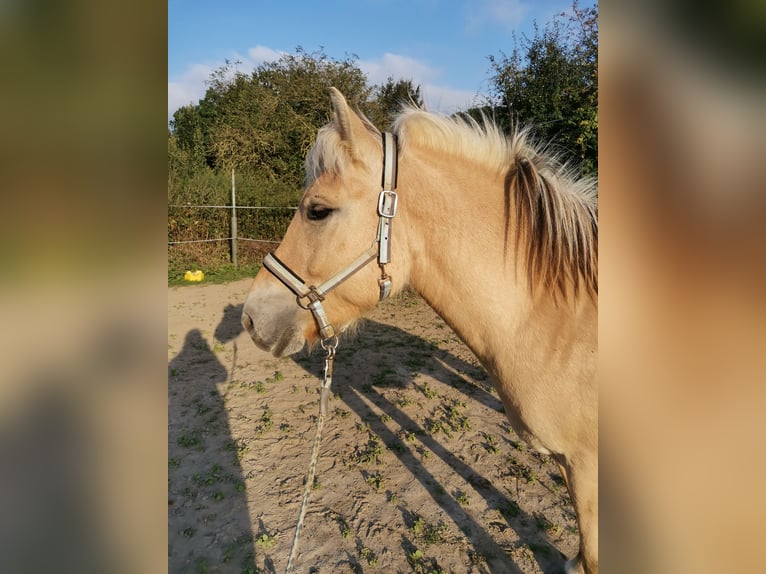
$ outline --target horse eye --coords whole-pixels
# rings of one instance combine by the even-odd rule
[[[324,219],[328,217],[334,210],[330,208],[324,206],[318,205],[310,205],[307,210],[307,218],[312,221],[319,221]]]

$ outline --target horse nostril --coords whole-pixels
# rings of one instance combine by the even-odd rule
[[[244,328],[250,333],[252,333],[253,329],[253,322],[251,318],[247,313],[243,313],[241,319],[241,323]]]

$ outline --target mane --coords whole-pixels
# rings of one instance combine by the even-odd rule
[[[516,263],[525,265],[532,294],[540,287],[555,297],[577,297],[583,292],[595,300],[598,290],[598,254],[597,189],[595,179],[576,177],[575,171],[550,149],[532,140],[530,127],[514,128],[510,135],[503,134],[496,124],[483,115],[480,122],[466,115],[448,117],[428,112],[413,106],[406,106],[393,122],[393,133],[397,135],[400,156],[404,157],[408,146],[416,146],[460,157],[504,175],[504,250],[508,253],[511,231],[514,231]],[[341,175],[350,160],[342,144],[336,126],[332,123],[319,130],[316,142],[307,156],[305,168],[307,186],[326,171]],[[359,114],[370,133],[379,137],[381,133],[364,116]]]
[[[516,262],[525,264],[529,280],[529,288],[534,293],[540,286],[555,297],[577,296],[582,292],[595,299],[598,291],[598,260],[597,243],[598,235],[596,181],[589,178],[578,178],[573,171],[557,154],[531,139],[531,127],[514,128],[508,137],[483,114],[480,122],[467,115],[440,116],[408,105],[394,122],[394,132],[398,137],[400,152],[404,154],[409,144],[457,156],[504,174],[504,214],[505,224],[504,247],[508,253],[511,228],[515,233]]]
[[[304,184],[307,188],[324,173],[330,173],[338,175],[342,175],[347,165],[352,161],[349,156],[347,148],[343,145],[336,121],[334,118],[330,123],[319,129],[315,142],[307,154],[304,166]],[[377,138],[381,138],[381,132],[361,113],[357,112],[367,130]]]

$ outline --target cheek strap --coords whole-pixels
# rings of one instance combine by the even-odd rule
[[[386,131],[383,135],[383,162],[382,189],[378,198],[377,211],[379,218],[377,236],[373,245],[350,264],[318,286],[309,285],[295,273],[273,253],[267,254],[262,265],[296,295],[297,304],[302,308],[311,311],[319,328],[320,335],[323,341],[334,338],[336,334],[322,305],[327,294],[369,263],[376,259],[381,270],[381,276],[378,281],[379,287],[379,300],[387,299],[392,289],[392,279],[386,272],[385,267],[391,260],[391,235],[392,221],[396,214],[398,206],[398,197],[395,191],[398,171],[398,153],[396,136]]]

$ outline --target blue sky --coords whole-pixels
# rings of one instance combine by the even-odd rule
[[[513,50],[513,35],[533,37],[535,20],[541,28],[556,14],[571,9],[571,0],[475,0],[471,1],[423,0],[288,0],[281,2],[226,0],[168,0],[168,118],[180,106],[198,101],[204,94],[209,73],[228,60],[241,60],[240,71],[249,72],[260,63],[278,58],[281,53],[292,53],[298,45],[310,52],[322,48],[329,57],[341,59],[352,53],[371,84],[382,84],[388,77],[410,79],[420,85],[427,107],[434,111],[449,113],[470,107],[489,89],[489,56]]]

